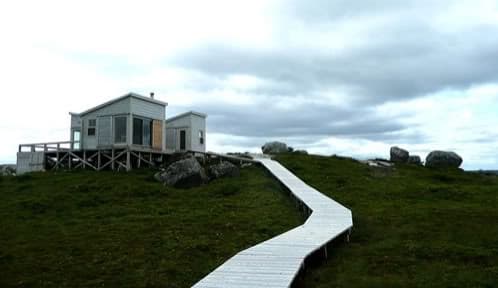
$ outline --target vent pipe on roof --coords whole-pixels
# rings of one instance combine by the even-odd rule
[[[154,99],[154,92],[150,92],[150,98]]]

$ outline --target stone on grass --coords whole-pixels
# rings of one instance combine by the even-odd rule
[[[439,151],[438,150],[430,152],[426,158],[425,166],[428,167],[451,167],[458,168],[462,164],[463,160],[459,155],[454,152],[448,151]]]
[[[203,167],[198,162],[195,157],[191,157],[174,162],[170,165],[163,171],[159,172],[154,175],[155,179],[162,182],[166,185],[173,186],[179,188],[188,188],[198,186],[207,182],[208,180],[206,173]]]
[[[420,156],[416,155],[410,155],[408,159],[407,163],[417,165],[422,165],[421,159]]]
[[[223,161],[223,162],[209,166],[208,171],[209,177],[212,179],[216,179],[226,177],[239,177],[240,175],[240,168],[235,165],[227,161]]]
[[[263,153],[266,154],[275,154],[289,152],[289,149],[285,143],[276,141],[272,141],[274,142],[268,142],[264,144],[261,148]]]
[[[395,162],[407,163],[409,157],[409,153],[408,151],[398,147],[395,146],[390,148],[390,161]]]

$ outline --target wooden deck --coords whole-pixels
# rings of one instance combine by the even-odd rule
[[[351,211],[308,185],[294,175],[275,160],[259,158],[258,161],[275,176],[310,213],[310,215],[303,225],[240,252],[228,260],[192,287],[199,288],[225,288],[229,287],[238,288],[261,287],[290,287],[300,270],[304,267],[305,259],[318,250],[322,250],[325,257],[327,256],[327,243],[345,233],[349,233],[353,225]]]

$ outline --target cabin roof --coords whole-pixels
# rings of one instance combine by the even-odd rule
[[[126,98],[131,97],[145,101],[159,105],[166,107],[168,104],[165,102],[161,101],[135,93],[131,92],[128,93],[122,96],[118,97],[94,107],[84,111],[80,113],[76,113],[70,112],[71,115],[75,115],[82,116],[89,113],[97,110],[112,104],[116,102]]]
[[[183,113],[170,118],[166,119],[166,122],[170,122],[176,120],[180,118],[186,117],[192,115],[198,116],[202,118],[207,118],[207,114],[202,113],[193,111],[190,111]]]

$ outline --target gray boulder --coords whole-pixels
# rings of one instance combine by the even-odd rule
[[[406,163],[408,160],[409,156],[409,152],[405,150],[395,146],[390,148],[390,161],[395,162],[399,162]]]
[[[15,176],[16,174],[16,165],[0,165],[0,176]]]
[[[430,152],[426,158],[425,166],[428,167],[451,167],[458,168],[462,164],[463,160],[459,155],[453,152],[447,151],[436,151],[438,150]]]
[[[239,177],[240,175],[240,168],[235,165],[227,161],[220,162],[222,163],[211,165],[208,169],[208,173],[211,179],[216,179],[226,177]]]
[[[410,155],[408,159],[407,163],[417,165],[422,165],[421,159],[420,156],[416,155]]]
[[[268,142],[266,143],[261,147],[263,154],[275,154],[289,152],[289,149],[286,144],[281,142],[275,141],[271,142]]]
[[[198,186],[202,184],[207,182],[208,178],[204,169],[194,157],[191,157],[174,162],[170,165],[163,171],[159,172],[154,175],[154,178],[159,181],[164,183],[166,185],[173,186],[179,188],[188,188]]]

